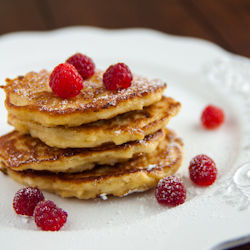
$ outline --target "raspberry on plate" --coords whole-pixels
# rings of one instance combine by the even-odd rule
[[[131,86],[131,84],[133,77],[131,72],[129,68],[126,64],[122,63],[117,63],[119,64],[112,65],[109,67],[103,75],[103,82],[108,90],[115,90],[119,88],[119,87],[123,88],[127,88]]]
[[[203,154],[199,154],[201,155],[198,155],[191,160],[189,168],[190,177],[193,182],[201,186],[207,186],[212,184],[215,180],[217,176],[217,170],[216,165],[213,160],[209,157]]]
[[[82,78],[74,66],[68,63],[64,63],[60,64],[56,67],[54,69],[50,76],[50,78],[49,85],[54,93],[58,96],[64,99],[65,99],[77,96],[79,94],[83,87],[83,80]]]
[[[220,108],[212,105],[208,105],[204,110],[202,113],[201,120],[201,121],[203,125],[206,129],[215,129],[219,127],[224,121],[225,117],[223,110]]]
[[[44,197],[42,192],[38,188],[30,187],[25,187],[16,192],[16,193],[13,200],[13,207],[16,213],[21,215],[32,216],[33,214],[33,212],[36,206],[39,202],[44,200]]]
[[[73,65],[76,69],[83,79],[87,78],[93,75],[95,71],[95,65],[91,58],[87,57],[87,56],[80,53],[77,53],[66,60],[66,62]]]
[[[59,231],[64,224],[66,223],[68,214],[62,209],[56,206],[54,202],[49,200],[45,200],[47,201],[43,201],[39,202],[34,211],[34,217],[36,225],[45,231]]]
[[[181,178],[174,176],[168,176],[168,177],[161,179],[158,184],[155,191],[155,195],[158,202],[164,205],[169,205],[176,206],[181,204],[185,202],[186,196],[186,189],[181,179]]]

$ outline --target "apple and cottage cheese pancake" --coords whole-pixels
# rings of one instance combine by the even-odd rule
[[[177,115],[181,107],[181,104],[173,99],[168,97],[163,97],[160,101],[147,107],[142,110],[138,110],[119,115],[109,120],[102,120],[76,127],[56,126],[58,127],[45,127],[37,123],[32,122],[22,121],[10,114],[8,116],[8,120],[9,124],[14,126],[16,130],[20,131],[22,133],[29,133],[33,137],[39,138],[43,142],[52,147],[65,148],[69,148],[94,147],[99,146],[105,143],[114,143],[118,145],[125,143],[129,141],[142,140],[145,136],[153,133],[160,129],[164,128],[173,116]]]
[[[94,148],[68,148],[64,149],[56,148],[51,148],[36,138],[33,138],[29,135],[22,134],[17,131],[10,132],[0,138],[0,161],[1,161],[10,168],[17,171],[22,171],[27,169],[40,170],[45,170],[53,172],[67,172],[71,173],[89,170],[93,168],[98,164],[104,164],[113,165],[118,162],[121,162],[144,153],[149,153],[155,150],[159,143],[165,137],[164,130],[160,130],[153,134],[146,136],[143,140],[130,142],[118,146],[112,145],[104,145]]]
[[[181,165],[183,155],[182,142],[173,132],[166,130],[166,135],[153,153],[144,154],[121,163],[118,163],[112,166],[108,165],[100,165],[91,170],[78,173],[58,173],[58,174],[47,171],[37,171],[31,170],[15,171],[7,167],[2,161],[0,167],[1,171],[7,174],[15,180],[26,185],[35,187],[55,193],[63,197],[76,197],[80,199],[90,199],[112,194],[115,196],[123,196],[133,192],[143,191],[156,186],[159,180],[167,176],[175,173]]]
[[[110,91],[106,89],[102,81],[103,71],[97,69],[93,76],[83,81],[84,86],[80,94],[73,98],[65,99],[58,97],[53,93],[49,85],[49,80],[50,72],[43,70],[37,73],[33,72],[28,73],[24,76],[20,76],[14,79],[6,79],[6,86],[2,86],[6,94],[5,106],[8,112],[23,121],[29,121],[36,122],[46,127],[52,127],[60,125],[71,126],[77,126],[103,119],[109,119],[119,114],[135,110],[140,110],[160,100],[166,87],[165,83],[158,79],[150,81],[143,77],[134,75],[131,87]]]

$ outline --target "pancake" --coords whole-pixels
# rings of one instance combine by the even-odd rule
[[[14,131],[5,135],[0,138],[0,160],[4,162],[11,169],[18,171],[29,169],[38,170],[47,170],[53,172],[70,172],[70,173],[83,171],[92,169],[97,164],[106,164],[113,165],[118,162],[121,162],[144,153],[149,153],[155,150],[158,145],[164,138],[164,130],[160,130],[153,134],[146,136],[143,140],[125,143],[119,146],[111,145],[105,145],[95,148],[70,148],[64,149],[56,148],[52,148],[43,143],[39,139],[33,138],[29,135],[20,134],[18,131]]]
[[[14,79],[6,79],[6,86],[3,86],[6,94],[5,106],[8,112],[23,121],[31,121],[36,122],[46,127],[52,127],[61,125],[72,126],[77,126],[103,119],[109,119],[119,114],[135,110],[141,110],[144,106],[148,106],[160,100],[167,85],[160,80],[154,80],[150,81],[140,76],[133,76],[132,85],[126,89],[120,89],[112,91],[107,90],[102,82],[103,71],[97,70],[91,78],[84,80],[84,86],[80,94],[73,98],[65,99],[58,97],[54,94],[49,86],[49,80],[50,72],[43,70],[37,73],[33,72],[28,73],[24,76],[20,76]]]
[[[39,139],[51,147],[66,148],[96,147],[106,143],[115,143],[116,145],[120,145],[129,141],[142,140],[145,136],[153,133],[160,129],[164,128],[172,117],[176,115],[179,112],[181,105],[180,103],[171,98],[163,97],[160,101],[147,107],[142,110],[129,112],[124,114],[119,115],[109,120],[102,120],[92,123],[82,125],[78,127],[71,127],[61,126],[49,128],[33,122],[25,122],[18,119],[14,116],[8,114],[8,122],[15,127],[15,129],[22,133],[31,134],[31,136]]]
[[[142,155],[121,163],[118,163],[113,166],[105,165],[96,166],[94,169],[78,173],[58,173],[58,174],[46,171],[37,171],[31,170],[15,171],[6,166],[2,161],[1,166],[1,170],[15,180],[23,184],[30,186],[35,186],[41,189],[53,192],[63,197],[76,197],[80,199],[91,199],[108,195],[123,196],[133,192],[140,192],[156,186],[159,180],[162,178],[175,173],[181,165],[182,159],[183,158],[182,143],[173,132],[166,130],[166,137],[161,141],[156,150],[151,153]]]

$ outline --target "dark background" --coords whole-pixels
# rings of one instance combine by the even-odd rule
[[[169,34],[202,38],[213,42],[219,45],[228,51],[248,57],[250,57],[250,0],[145,0],[0,0],[0,35],[15,31],[40,30],[49,30],[67,26],[80,25],[99,26],[97,27],[112,28],[144,27],[155,29]]]
[[[63,27],[79,25],[95,26],[112,29],[121,28],[142,27],[155,29],[169,34],[201,38],[215,43],[230,52],[250,58],[250,0],[145,0],[0,0],[0,35],[17,31],[43,31],[55,29]],[[250,250],[250,244],[232,249],[243,250]]]

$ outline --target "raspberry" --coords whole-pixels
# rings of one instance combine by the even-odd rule
[[[44,200],[44,197],[41,191],[37,188],[31,187],[26,187],[28,188],[23,188],[16,192],[16,193],[13,200],[13,207],[16,213],[22,215],[32,216],[35,208],[38,203],[39,202]]]
[[[63,63],[61,64],[60,64],[56,67],[54,69],[50,76],[50,78],[49,85],[54,93],[58,96],[65,99],[77,96],[79,94],[83,87],[83,80],[82,78],[73,65],[67,63]]]
[[[49,200],[45,200],[47,201],[43,201],[39,202],[34,211],[34,216],[36,225],[45,231],[57,231],[66,223],[67,217],[68,216],[66,212],[60,208],[55,205],[55,203]]]
[[[208,105],[204,110],[202,113],[201,120],[201,121],[203,125],[206,129],[213,129],[217,128],[223,123],[225,118],[223,110],[217,107],[212,105]]]
[[[133,80],[132,74],[128,66],[123,63],[117,63],[119,64],[112,65],[109,67],[103,75],[103,82],[108,90],[115,90],[119,87],[123,88],[127,88],[131,86],[132,78]]]
[[[176,206],[181,204],[185,202],[186,196],[186,189],[182,181],[179,177],[173,176],[169,176],[165,178],[160,180],[156,188],[155,195],[158,202],[165,205],[169,205]]]
[[[92,60],[92,59],[86,56],[81,54],[82,53],[77,53],[66,60],[66,62],[73,65],[81,76],[84,79],[93,75],[95,70],[95,65]]]
[[[217,174],[217,170],[216,165],[212,159],[205,155],[201,154],[199,155],[198,155],[191,160],[189,168],[190,177],[193,182],[201,186],[206,186],[210,185],[215,181]]]

